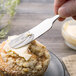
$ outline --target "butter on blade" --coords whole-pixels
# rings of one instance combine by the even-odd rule
[[[17,37],[18,36],[12,36],[7,38],[9,39],[7,40],[5,45],[3,49],[7,52],[11,50],[12,51],[19,55],[20,56],[25,58],[25,60],[29,60],[32,55],[27,53],[28,51],[28,47],[29,49],[30,44],[27,45],[23,47],[16,49],[10,47],[9,44],[10,40],[11,40]]]

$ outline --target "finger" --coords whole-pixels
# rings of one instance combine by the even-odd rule
[[[70,0],[68,1],[59,8],[58,13],[60,16],[65,18],[66,17],[75,16],[76,14],[76,0]]]
[[[55,0],[54,4],[54,8],[55,14],[58,14],[58,10],[60,6],[64,4],[67,0]]]
[[[76,20],[76,16],[71,17]]]

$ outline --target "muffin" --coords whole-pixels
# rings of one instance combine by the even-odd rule
[[[29,44],[17,49],[11,48],[9,45],[9,43],[11,40],[12,39],[16,36],[10,36],[12,37],[8,37],[8,39],[0,44],[0,75],[3,76],[42,76],[46,70],[48,66],[50,59],[50,55],[48,51],[45,46],[40,43],[39,42],[35,40],[30,43]]]

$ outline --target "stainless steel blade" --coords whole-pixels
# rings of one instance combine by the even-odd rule
[[[18,48],[23,46],[29,43],[37,38],[43,34],[51,28],[54,22],[58,17],[59,19],[59,15],[54,16],[53,18],[49,18],[45,20],[35,27],[28,31],[20,35],[15,39],[13,40],[9,43],[12,48]]]

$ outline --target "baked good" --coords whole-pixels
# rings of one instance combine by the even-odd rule
[[[48,51],[45,46],[40,43],[39,42],[35,40],[30,43],[27,45],[17,49],[11,48],[9,45],[10,40],[15,38],[15,36],[12,36],[10,37],[5,41],[0,44],[0,72],[1,76],[39,76],[43,75],[47,68],[50,60],[50,55]]]

